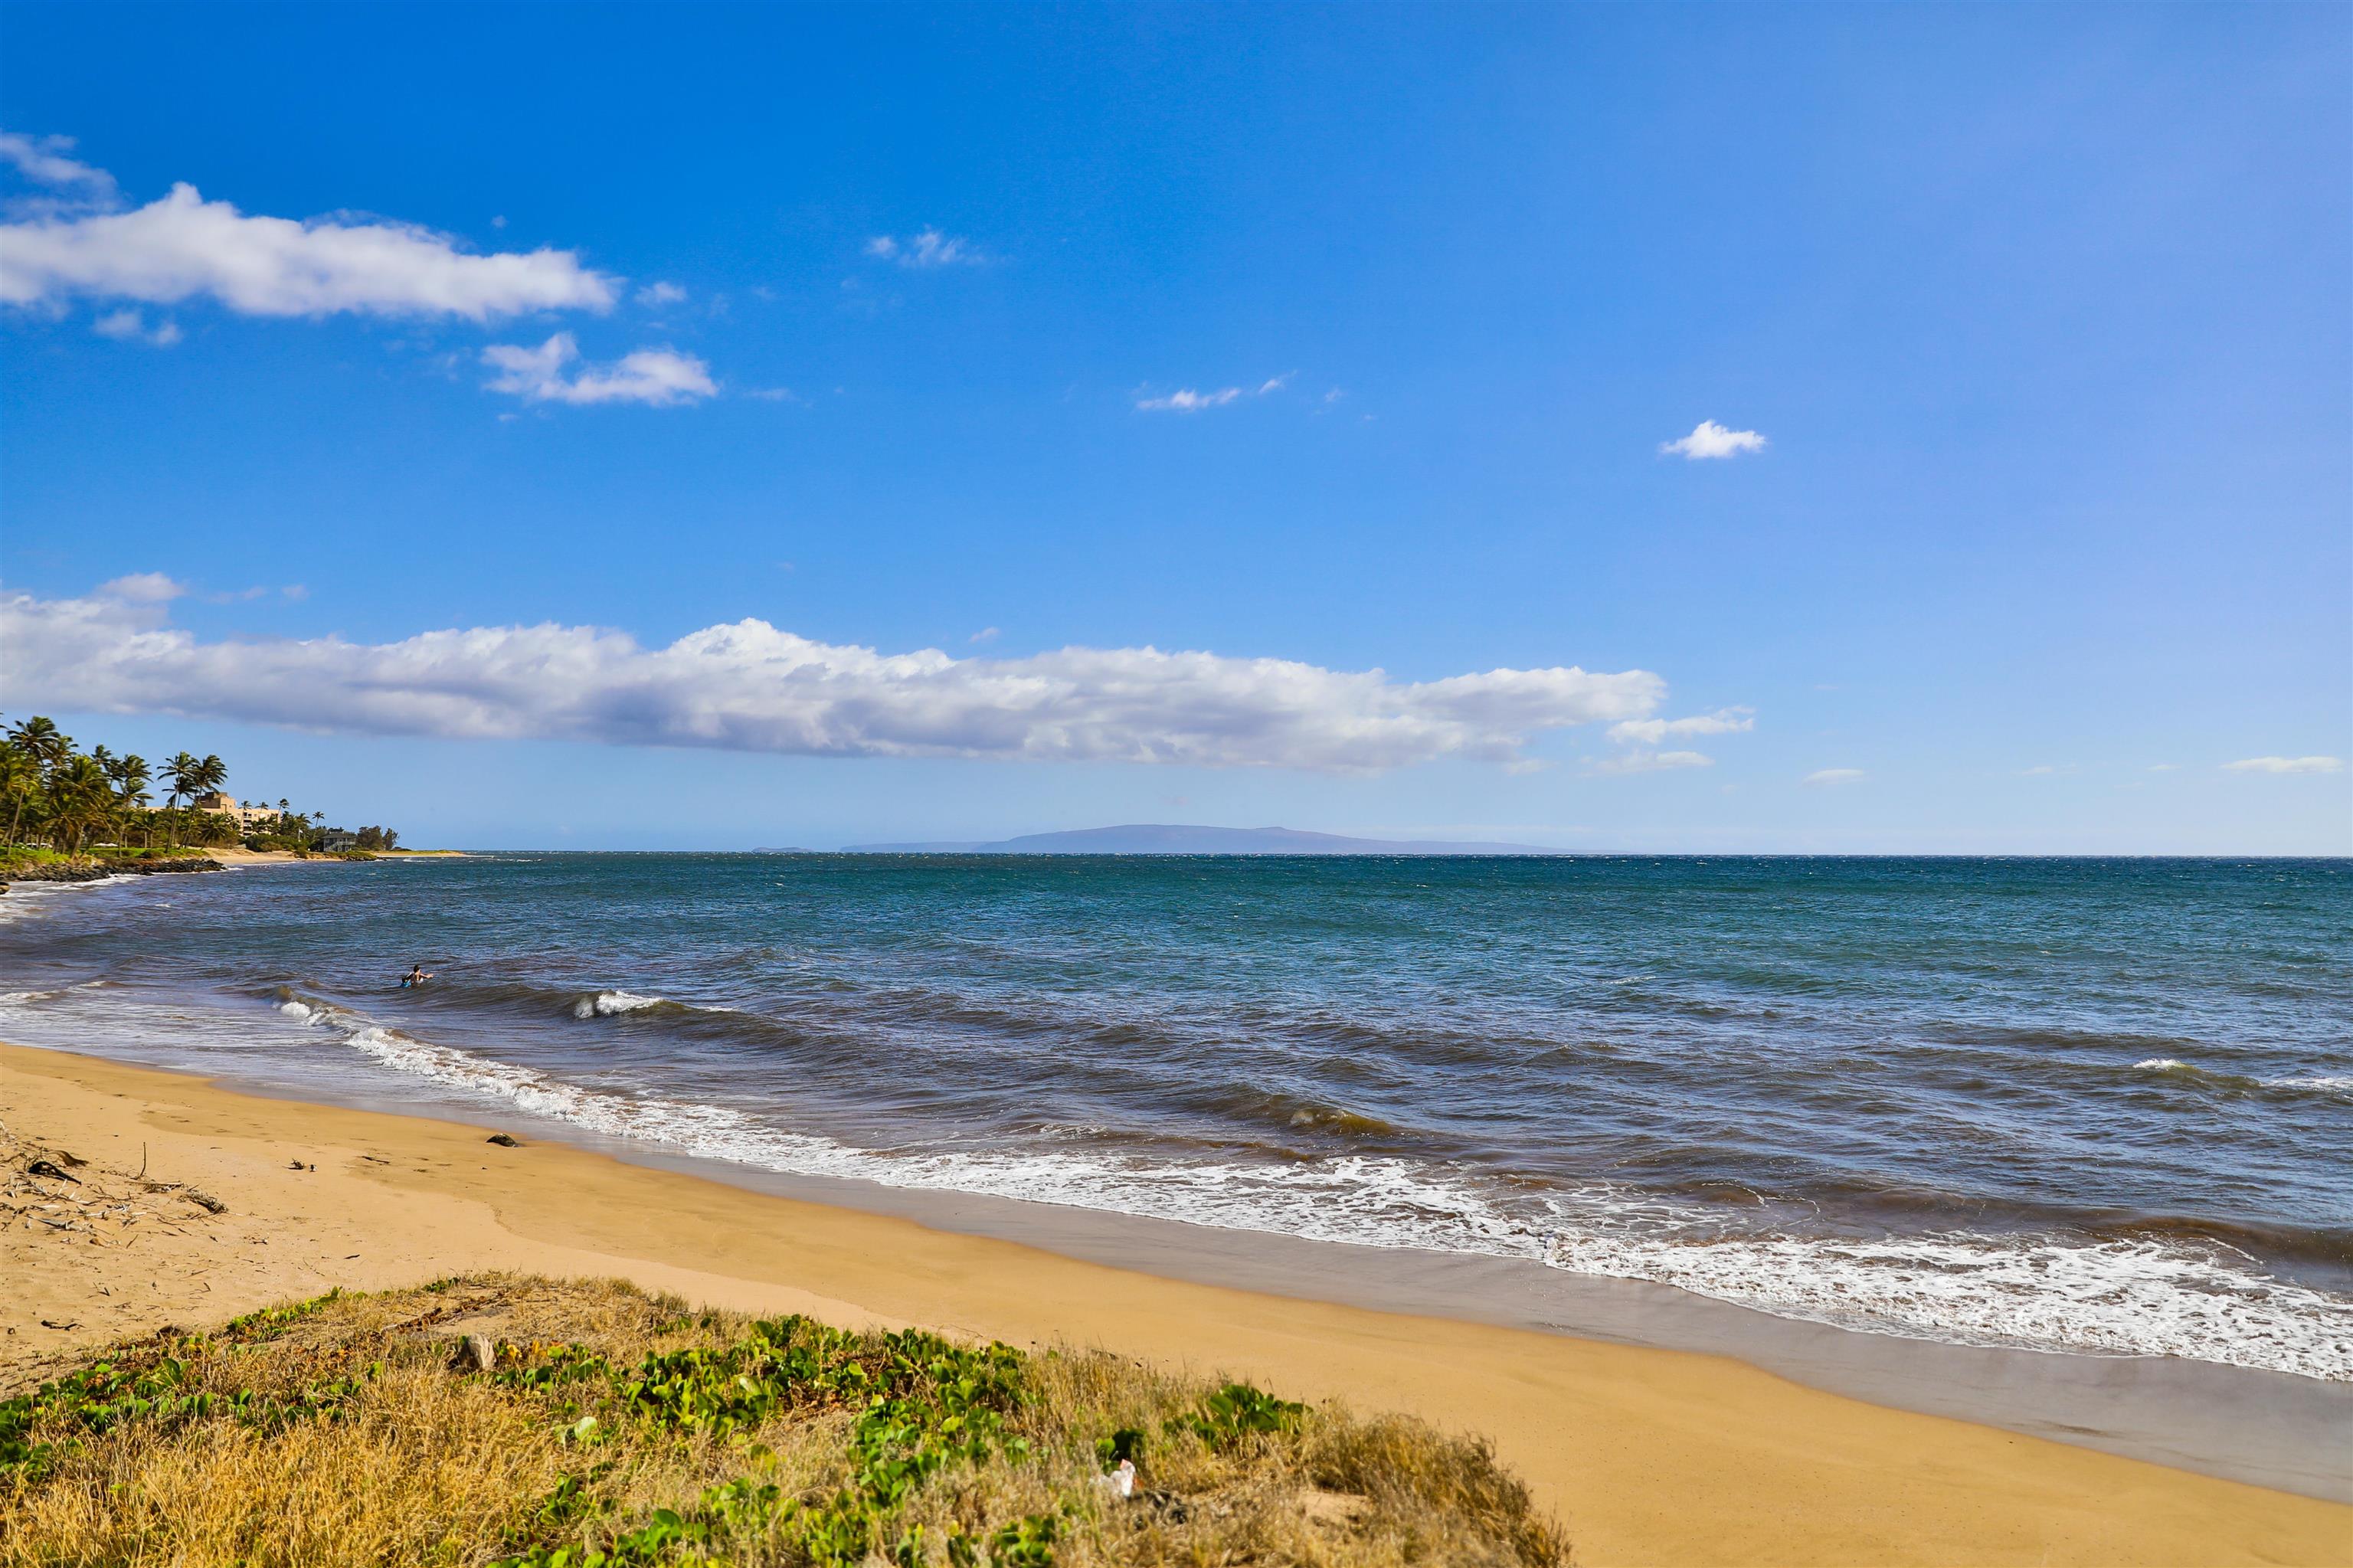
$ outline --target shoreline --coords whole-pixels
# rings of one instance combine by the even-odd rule
[[[380,1289],[477,1266],[617,1275],[718,1306],[807,1312],[839,1323],[922,1324],[1018,1344],[1090,1343],[1155,1361],[1229,1371],[1294,1396],[1408,1410],[1449,1429],[1481,1431],[1567,1524],[1583,1562],[2353,1563],[2353,1508],[1823,1392],[1733,1359],[1173,1280],[884,1215],[777,1195],[533,1138],[518,1150],[486,1146],[486,1126],[254,1097],[158,1070],[13,1044],[0,1047],[0,1103],[13,1135],[132,1171],[142,1144],[153,1173],[217,1192],[228,1213],[176,1236],[157,1228],[61,1243],[29,1221],[8,1230],[9,1274],[26,1285],[0,1306],[8,1381],[37,1373],[42,1352],[87,1348],[174,1320],[205,1321],[336,1286]]]

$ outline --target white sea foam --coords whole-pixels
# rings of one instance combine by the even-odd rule
[[[2172,1355],[2353,1382],[2353,1302],[2268,1277],[2227,1250],[2148,1241],[2058,1242],[1954,1232],[1873,1242],[1725,1234],[1721,1214],[1600,1185],[1550,1197],[1538,1211],[1508,1211],[1451,1166],[1385,1156],[1348,1156],[1282,1166],[1228,1160],[1188,1163],[1071,1149],[872,1150],[774,1127],[732,1107],[590,1088],[370,1023],[347,1030],[352,1046],[388,1067],[605,1135],[661,1143],[686,1154],[801,1175],[867,1181],[893,1187],[961,1192],[1325,1241],[1532,1259],[1577,1272],[1650,1281],[1769,1311],[1848,1328],[1946,1341],[2103,1353]]]
[[[1184,1160],[1092,1148],[1091,1128],[1052,1129],[1020,1147],[871,1150],[778,1127],[734,1107],[591,1086],[415,1036],[316,999],[283,996],[267,1013],[174,1009],[170,1031],[157,1033],[158,1008],[116,988],[0,992],[0,1037],[82,1046],[94,1037],[170,1042],[144,1057],[179,1065],[227,1048],[268,1052],[332,1039],[385,1068],[442,1089],[596,1133],[774,1171],[994,1196],[1317,1240],[1527,1259],[1577,1272],[1658,1283],[1785,1316],[1921,1339],[2102,1353],[2168,1354],[2353,1383],[2353,1302],[2273,1277],[2230,1250],[2161,1240],[2103,1242],[1947,1233],[1864,1242],[1728,1232],[1723,1213],[1603,1184],[1537,1196],[1504,1191],[1478,1173],[1439,1161],[1360,1154],[1281,1164],[1232,1159]],[[597,992],[641,1007],[659,999]]]
[[[2135,1070],[2159,1071],[2170,1071],[2182,1069],[2189,1065],[2178,1058],[2162,1057],[2145,1059],[2134,1064]]]
[[[602,1016],[613,1016],[660,1005],[666,999],[618,990],[596,992],[593,997],[582,997],[573,1007],[574,1017],[583,1019]]]

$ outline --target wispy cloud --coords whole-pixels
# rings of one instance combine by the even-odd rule
[[[175,184],[168,195],[144,206],[125,208],[107,174],[64,155],[69,141],[0,136],[0,157],[27,176],[70,194],[73,201],[0,228],[0,303],[52,307],[75,297],[168,305],[205,297],[244,315],[284,317],[350,313],[388,316],[457,316],[480,322],[539,310],[610,308],[621,281],[589,270],[569,250],[475,254],[447,235],[395,220],[331,217],[304,221],[246,214],[226,201],[206,201],[192,184]]]
[[[996,641],[1000,635],[999,628],[993,626],[984,628],[969,636],[966,640],[969,644],[984,644]]]
[[[143,341],[159,347],[169,347],[182,341],[183,333],[176,323],[167,320],[150,331],[142,313],[138,310],[126,308],[100,316],[92,323],[93,330],[100,335],[121,341]]]
[[[1246,397],[1263,397],[1282,390],[1296,373],[1287,373],[1265,379],[1253,389],[1236,385],[1204,392],[1188,387],[1160,396],[1137,395],[1134,405],[1138,410],[1190,413],[1226,406]]]
[[[1719,709],[1714,713],[1676,718],[1644,717],[1620,721],[1608,727],[1607,738],[1630,749],[1620,755],[1589,764],[1584,771],[1598,776],[1621,775],[1714,766],[1714,758],[1694,749],[1658,750],[1669,737],[1749,732],[1756,727],[1753,710],[1744,705]]]
[[[688,291],[681,286],[667,281],[656,281],[639,288],[633,296],[638,304],[651,308],[657,308],[682,302],[688,298]]]
[[[57,135],[38,137],[0,131],[0,163],[5,163],[31,183],[68,193],[69,199],[105,206],[118,199],[115,181],[109,173],[69,156],[76,145],[74,138]]]
[[[1862,768],[1834,768],[1818,770],[1805,777],[1802,782],[1810,786],[1826,787],[1846,785],[1861,781],[1867,776]]]
[[[159,604],[186,595],[187,588],[163,572],[146,572],[128,575],[106,581],[98,591],[100,598],[132,604]]]
[[[1639,748],[1625,754],[1597,761],[1588,768],[1587,772],[1599,776],[1627,775],[1673,769],[1711,767],[1715,765],[1713,758],[1693,750],[1658,751]]]
[[[501,373],[486,385],[489,390],[513,395],[528,401],[582,405],[621,402],[669,407],[715,396],[717,389],[704,360],[667,348],[638,350],[609,365],[574,365],[581,356],[570,333],[556,333],[537,348],[509,344],[486,347],[481,360]]]
[[[128,577],[89,598],[47,600],[22,594],[0,595],[0,639],[9,650],[11,705],[51,705],[65,711],[168,714],[353,732],[485,738],[531,737],[839,757],[932,757],[1375,771],[1451,758],[1512,765],[1536,735],[1641,717],[1657,707],[1665,683],[1651,672],[1502,668],[1420,683],[1395,683],[1379,671],[1337,671],[1294,661],[1139,648],[1070,648],[1020,658],[953,657],[934,648],[896,654],[807,640],[754,619],[712,627],[651,648],[617,630],[553,623],[435,630],[389,643],[241,638],[206,641],[169,623],[170,578]]]
[[[1710,715],[1694,715],[1672,720],[1653,718],[1628,721],[1612,726],[1608,733],[1609,739],[1622,743],[1658,746],[1670,736],[1750,732],[1756,727],[1753,710],[1744,706],[1722,708]]]
[[[904,239],[886,234],[871,238],[863,248],[867,256],[911,268],[987,265],[990,259],[965,238],[946,235],[935,228],[926,228]]]
[[[1742,453],[1762,451],[1767,444],[1767,438],[1755,430],[1735,430],[1711,420],[1702,420],[1688,436],[1662,443],[1660,450],[1662,454],[1680,455],[1690,460],[1727,459]]]
[[[2309,756],[2295,758],[2267,756],[2239,760],[2222,765],[2225,771],[2242,773],[2283,775],[2331,774],[2343,770],[2343,759],[2329,756]]]
[[[1138,398],[1134,405],[1139,410],[1192,412],[1225,406],[1238,400],[1243,395],[1240,387],[1230,387],[1205,393],[1189,388],[1184,388],[1162,397]]]

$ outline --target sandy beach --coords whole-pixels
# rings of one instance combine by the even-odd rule
[[[486,1143],[491,1128],[248,1097],[182,1076],[48,1051],[0,1045],[0,1107],[18,1153],[37,1146],[84,1159],[82,1202],[40,1211],[30,1178],[16,1178],[0,1309],[0,1374],[12,1389],[36,1380],[72,1353],[172,1323],[194,1326],[333,1287],[384,1289],[474,1268],[617,1276],[718,1307],[809,1313],[843,1325],[916,1323],[1028,1345],[1070,1342],[1248,1377],[1292,1396],[1410,1411],[1450,1429],[1482,1432],[1564,1522],[1583,1563],[2353,1563],[2353,1509],[1946,1419],[1891,1410],[1797,1385],[1733,1360],[1310,1302],[1161,1279],[894,1219],[754,1192],[535,1139],[513,1149]],[[214,1214],[185,1196],[191,1187],[226,1205]]]

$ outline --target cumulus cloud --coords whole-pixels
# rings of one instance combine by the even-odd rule
[[[964,238],[948,236],[934,228],[927,228],[903,240],[887,234],[870,238],[863,249],[868,256],[912,268],[926,268],[960,265],[984,265],[988,258]]]
[[[2344,765],[2342,759],[2328,756],[2309,756],[2298,758],[2267,756],[2233,761],[2223,765],[2224,770],[2242,773],[2266,774],[2331,774],[2340,771]]]
[[[1685,437],[1662,443],[1660,450],[1662,454],[1680,455],[1690,460],[1727,459],[1742,453],[1762,451],[1767,444],[1767,438],[1755,430],[1733,430],[1712,420],[1703,420]]]
[[[480,321],[536,310],[610,308],[620,281],[589,270],[568,250],[471,254],[447,235],[390,220],[323,218],[305,222],[245,214],[226,201],[206,201],[194,185],[181,182],[164,197],[138,208],[57,213],[0,226],[0,302],[16,306],[54,306],[73,296],[171,305],[204,296],[243,314],[279,317],[351,313],[392,316],[459,316]]]
[[[205,641],[170,624],[157,578],[141,577],[81,599],[0,596],[12,706],[206,717],[343,732],[488,738],[521,737],[841,757],[934,757],[1374,771],[1449,758],[1513,764],[1534,736],[1569,726],[1640,718],[1657,707],[1665,683],[1653,673],[1499,669],[1415,683],[1291,661],[1140,648],[1071,648],[1018,658],[954,657],[935,649],[899,654],[809,641],[755,619],[711,627],[655,648],[612,630],[549,624],[437,630],[381,645],[328,639]]]
[[[715,396],[717,389],[704,360],[667,348],[638,350],[609,365],[573,364],[581,357],[573,334],[558,332],[536,348],[508,344],[493,345],[482,351],[483,363],[501,372],[487,384],[488,390],[514,395],[529,402],[555,402],[576,405],[623,402],[670,406]]]
[[[1810,786],[1836,786],[1858,782],[1866,776],[1863,770],[1854,768],[1834,768],[1818,770],[1807,776],[1801,782]]]

